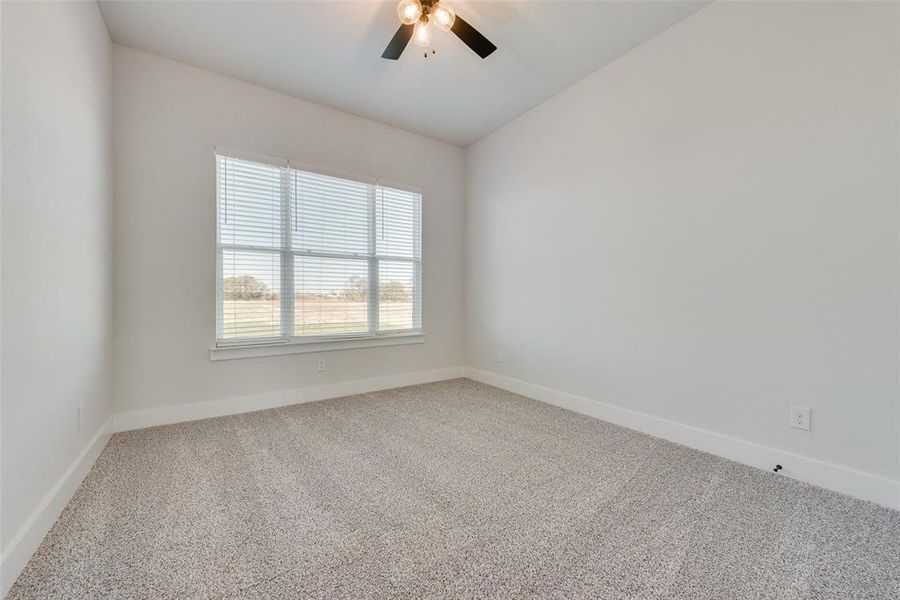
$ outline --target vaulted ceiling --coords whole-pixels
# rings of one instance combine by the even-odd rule
[[[463,146],[469,144],[680,21],[708,3],[703,1],[495,1],[447,0],[455,10],[499,47],[488,59],[480,59],[452,34],[434,31],[435,55],[424,58],[421,49],[410,44],[398,62],[381,59],[381,53],[399,25],[395,1],[264,2],[103,1],[99,4],[114,42],[160,55],[315,102]]]

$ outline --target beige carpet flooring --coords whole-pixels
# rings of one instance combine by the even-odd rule
[[[530,598],[900,598],[900,514],[463,379],[265,411],[116,434],[9,594],[9,598]]]

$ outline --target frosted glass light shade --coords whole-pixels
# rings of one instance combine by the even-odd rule
[[[453,25],[455,18],[455,12],[450,8],[440,3],[436,3],[432,8],[431,14],[436,25],[443,31],[449,31]]]
[[[401,0],[398,5],[397,9],[401,22],[406,25],[410,25],[418,21],[422,14],[422,6],[420,0]]]
[[[413,41],[417,46],[424,47],[430,46],[432,41],[432,30],[430,22],[426,17],[416,23],[413,35]]]

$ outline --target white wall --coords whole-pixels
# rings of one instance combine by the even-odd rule
[[[472,367],[892,479],[900,478],[898,416],[898,215],[900,147],[898,64],[898,5],[889,3],[717,3],[701,11],[470,147],[467,152],[467,356]],[[813,408],[813,430],[807,433],[787,427],[791,403]]]
[[[114,387],[118,411],[128,412],[463,365],[463,151],[459,148],[142,52],[114,45],[116,308],[116,370]],[[424,344],[328,352],[328,371],[316,372],[316,354],[308,354],[210,362],[207,352],[214,341],[215,277],[215,194],[214,147],[219,145],[419,186],[423,189],[423,324],[427,338]]]
[[[21,540],[45,499],[105,424],[111,412],[110,387],[112,332],[111,45],[96,3],[2,3],[2,250],[2,338],[0,358],[2,365],[2,507],[0,525],[5,577],[13,543]],[[76,430],[76,407],[85,406],[84,428]],[[37,525],[49,525],[55,515]]]

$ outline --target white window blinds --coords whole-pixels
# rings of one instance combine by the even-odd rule
[[[401,332],[413,332],[421,330],[421,197],[420,193],[291,168],[288,163],[255,161],[218,153],[217,162],[218,237],[217,242],[217,345],[297,341],[310,338],[359,337]]]

